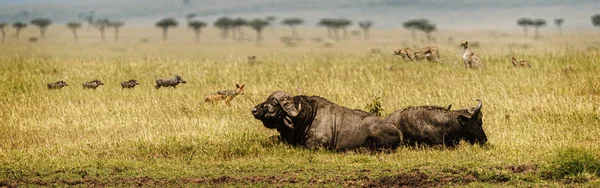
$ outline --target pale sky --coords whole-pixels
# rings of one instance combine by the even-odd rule
[[[159,19],[166,17],[175,17],[183,20],[183,14],[192,12],[198,15],[197,19],[211,23],[220,16],[241,17],[249,19],[273,15],[279,18],[292,17],[299,17],[306,20],[304,27],[316,27],[315,23],[322,18],[348,18],[354,21],[369,20],[374,21],[377,28],[402,28],[402,22],[414,18],[428,18],[441,29],[469,30],[473,29],[514,30],[520,29],[516,24],[516,19],[523,17],[547,19],[548,27],[554,27],[553,20],[557,18],[565,18],[564,30],[582,30],[599,29],[592,26],[590,18],[593,14],[600,13],[600,0],[594,0],[446,0],[301,0],[189,0],[189,4],[184,6],[183,0],[0,0],[0,22],[28,21],[35,18],[42,17],[50,18],[59,23],[79,20],[80,15],[88,14],[93,11],[96,18],[101,18],[126,21],[127,25],[150,26]]]

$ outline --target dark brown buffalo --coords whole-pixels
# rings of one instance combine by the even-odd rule
[[[482,104],[479,99],[476,107],[468,109],[450,110],[450,106],[445,108],[436,106],[423,106],[411,107],[394,112],[387,117],[386,121],[393,123],[403,134],[405,144],[414,145],[420,144],[427,145],[443,145],[452,147],[457,145],[462,139],[472,144],[474,143],[483,144],[487,143],[487,138],[482,126],[482,111],[481,113]]]
[[[386,122],[378,117],[363,111],[355,110],[340,106],[318,96],[306,96],[302,95],[290,97],[287,93],[280,91],[276,91],[269,96],[266,101],[255,106],[252,110],[254,117],[262,122],[265,127],[272,129],[277,129],[281,137],[287,144],[304,146],[310,148],[316,148],[323,147],[338,150],[342,150],[353,149],[362,147],[372,149],[392,149],[397,147],[402,141],[402,134],[395,128],[393,124]]]

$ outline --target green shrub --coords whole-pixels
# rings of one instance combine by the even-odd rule
[[[551,179],[564,179],[568,177],[575,177],[579,176],[584,173],[591,174],[596,176],[600,176],[600,158],[592,152],[587,150],[579,149],[573,149],[569,149],[563,150],[554,155],[548,165],[543,172],[543,177]]]
[[[382,115],[383,110],[380,100],[379,102],[380,97],[376,97],[376,98],[372,100],[372,102],[366,105],[366,111],[370,113],[375,115],[380,116]]]

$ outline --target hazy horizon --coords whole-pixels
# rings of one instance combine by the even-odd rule
[[[591,15],[600,13],[600,3],[589,0],[574,0],[566,2],[559,0],[534,0],[525,2],[516,0],[489,0],[485,1],[469,0],[465,1],[415,0],[375,0],[371,1],[359,0],[333,0],[325,2],[314,0],[301,1],[297,0],[259,0],[238,2],[229,0],[190,0],[188,4],[184,6],[183,0],[177,1],[151,0],[130,0],[126,1],[110,0],[0,0],[0,22],[13,22],[18,21],[29,22],[32,18],[46,17],[54,20],[55,24],[80,20],[81,16],[93,11],[96,19],[102,18],[125,21],[128,26],[153,26],[154,22],[165,17],[174,17],[183,21],[183,14],[194,12],[198,15],[196,19],[211,23],[220,16],[241,17],[249,19],[268,16],[275,16],[279,18],[277,22],[286,17],[296,17],[303,18],[306,22],[303,27],[316,27],[316,23],[319,19],[327,17],[336,18],[349,18],[355,22],[363,20],[371,20],[375,22],[374,28],[397,29],[402,28],[402,22],[415,18],[427,18],[437,25],[439,29],[466,30],[470,29],[503,30],[516,30],[521,29],[515,23],[518,18],[525,17],[546,19],[547,23],[546,29],[554,29],[553,19],[558,18],[564,18],[565,22],[563,26],[564,30],[589,30],[594,29],[590,19]]]

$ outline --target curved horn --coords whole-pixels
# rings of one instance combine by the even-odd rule
[[[474,119],[478,117],[479,117],[479,113],[481,112],[482,105],[482,101],[479,99],[475,99],[479,102],[478,103],[474,110],[472,117]]]
[[[276,91],[271,95],[279,104],[288,115],[292,117],[296,117],[298,115],[299,111],[294,107],[294,103],[292,97],[291,97],[286,93],[282,91]]]

